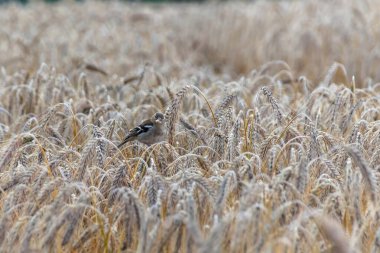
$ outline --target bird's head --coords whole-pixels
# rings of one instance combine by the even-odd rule
[[[163,114],[159,112],[158,112],[154,114],[153,119],[157,122],[162,123],[164,120],[164,114]]]

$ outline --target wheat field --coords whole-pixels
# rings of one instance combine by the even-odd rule
[[[9,4],[0,7],[0,252],[180,252],[193,253],[288,252],[333,253],[380,252],[380,207],[379,203],[380,149],[380,0],[309,1],[258,1],[251,3],[220,3],[147,5],[132,3],[108,2],[63,3],[48,5],[36,2],[25,6]],[[130,128],[159,111],[166,113],[167,141],[148,146],[131,141],[121,149],[116,148]]]

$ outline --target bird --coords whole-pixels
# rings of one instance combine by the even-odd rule
[[[165,140],[164,120],[165,118],[163,113],[157,112],[152,118],[145,120],[137,126],[130,130],[129,131],[124,139],[118,146],[119,149],[127,142],[136,140],[149,146],[155,143],[160,142]]]

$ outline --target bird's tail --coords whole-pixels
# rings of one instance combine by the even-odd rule
[[[116,147],[120,149],[123,145],[130,141],[130,138],[126,138]]]

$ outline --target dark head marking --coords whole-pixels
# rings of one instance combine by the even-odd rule
[[[164,115],[162,113],[158,112],[154,114],[154,119],[157,120],[161,121],[164,120]]]

